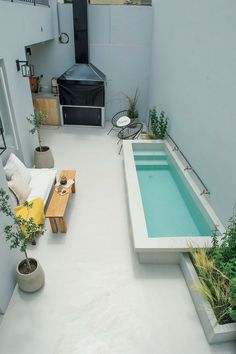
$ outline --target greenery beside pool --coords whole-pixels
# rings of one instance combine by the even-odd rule
[[[236,322],[236,220],[235,209],[234,207],[232,216],[229,220],[229,224],[222,238],[217,235],[217,230],[213,231],[212,242],[212,249],[202,249],[194,250],[192,253],[193,262],[198,274],[200,281],[200,285],[196,288],[209,302],[214,312],[219,324],[222,324]]]

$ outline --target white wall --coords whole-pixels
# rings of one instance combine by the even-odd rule
[[[8,86],[10,93],[10,97],[19,147],[18,155],[24,158],[25,162],[30,166],[32,165],[32,160],[34,140],[28,131],[29,127],[26,118],[33,112],[32,99],[28,79],[22,77],[21,72],[17,72],[16,67],[16,59],[25,60],[25,46],[36,42],[48,40],[53,38],[53,31],[51,19],[52,15],[51,9],[47,7],[13,3],[6,1],[0,1],[0,60],[3,59],[8,82]],[[0,288],[0,313],[5,311],[15,285],[15,272],[16,264],[19,258],[19,254],[14,251],[10,251],[9,244],[6,243],[3,231],[4,227],[7,223],[7,219],[0,214]],[[6,158],[7,152],[0,157],[0,188],[7,190],[7,186],[1,160]]]
[[[21,71],[17,73],[15,59],[25,60],[25,46],[30,44],[52,39],[54,35],[51,21],[52,15],[51,9],[45,6],[35,6],[18,3],[13,3],[6,1],[0,1],[0,59],[3,59],[6,71],[13,109],[14,117],[19,140],[20,150],[18,155],[22,155],[27,165],[32,164],[34,138],[28,133],[29,125],[25,118],[33,112],[31,93],[28,79],[22,77]]]
[[[35,73],[38,77],[43,73],[43,79],[41,80],[41,84],[44,91],[51,91],[51,81],[52,77],[58,77],[65,71],[75,63],[74,44],[73,18],[72,11],[72,4],[59,4],[59,11],[61,26],[61,31],[67,33],[69,36],[70,40],[68,44],[63,44],[59,43],[58,38],[59,37],[58,33],[57,20],[55,15],[56,13],[56,7],[54,2],[54,17],[55,21],[53,23],[55,38],[56,39],[41,43],[31,46],[32,55],[27,57],[30,62],[34,64],[35,68]]]
[[[106,119],[110,120],[115,113],[122,109],[127,109],[127,103],[123,94],[134,95],[136,88],[139,88],[139,108],[141,120],[145,120],[147,108],[148,87],[149,75],[151,42],[152,24],[152,11],[151,7],[129,6],[105,6],[89,5],[88,9],[90,61],[106,74],[107,79],[106,94]],[[60,5],[60,14],[62,31],[69,33],[71,42],[67,45],[60,44],[55,40],[32,46],[32,55],[29,59],[35,66],[37,75],[43,74],[42,86],[50,86],[50,81],[53,76],[59,76],[72,65],[75,63],[74,52],[73,29],[73,19],[72,6],[68,4]],[[55,34],[58,29],[55,22]]]
[[[88,11],[89,27],[89,39],[90,61],[106,74],[107,79],[106,96],[106,119],[110,120],[115,113],[122,109],[127,109],[127,104],[123,94],[134,95],[136,88],[139,90],[139,99],[138,106],[141,120],[145,120],[148,106],[149,73],[152,30],[152,7],[138,6],[129,6],[89,5]]]
[[[165,110],[170,119],[171,134],[182,149],[211,192],[209,199],[222,221],[226,222],[231,212],[232,205],[236,199],[236,184],[235,180],[236,170],[235,158],[236,144],[235,136],[236,126],[236,102],[235,98],[236,88],[236,47],[235,43],[236,23],[236,2],[232,0],[178,0],[160,0],[153,2],[154,19],[153,38],[152,67],[151,66],[152,77],[150,81],[150,105],[157,105],[159,109]]]

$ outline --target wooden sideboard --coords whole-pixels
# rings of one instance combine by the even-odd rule
[[[54,125],[56,126],[61,125],[58,96],[56,96],[50,93],[39,93],[37,94],[33,94],[33,101],[34,109],[43,113],[47,115],[48,119],[42,124],[46,125]]]

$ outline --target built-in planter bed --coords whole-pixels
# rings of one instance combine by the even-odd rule
[[[201,294],[194,289],[200,282],[196,271],[188,254],[183,254],[180,261],[180,266],[184,276],[186,283],[188,287],[193,301],[200,320],[207,339],[210,344],[217,343],[232,341],[236,340],[236,323],[224,324],[218,324],[216,317],[209,303],[205,300]]]

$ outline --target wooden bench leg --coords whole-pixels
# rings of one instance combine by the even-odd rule
[[[71,189],[72,193],[75,193],[76,191],[75,183],[75,179],[74,178],[74,182]]]
[[[67,231],[67,227],[64,216],[63,218],[59,218],[60,225],[61,233],[66,233]]]
[[[51,227],[53,233],[57,233],[58,231],[57,222],[56,224],[56,219],[54,218],[49,218],[50,223]]]

